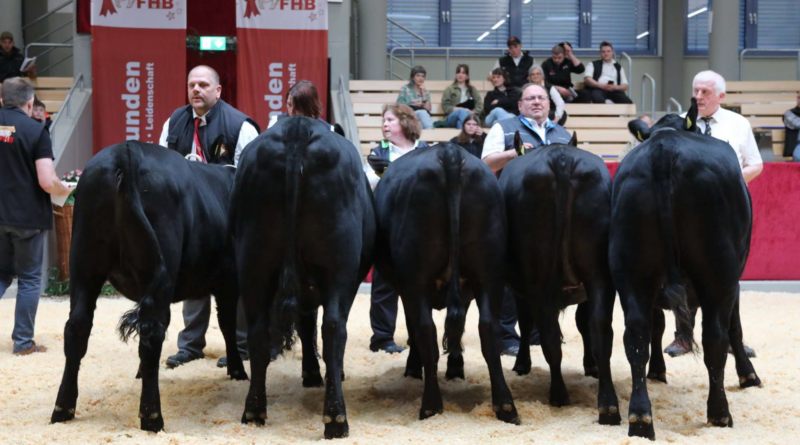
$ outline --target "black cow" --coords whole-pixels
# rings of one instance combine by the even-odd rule
[[[312,314],[321,305],[324,311],[322,327],[323,355],[327,369],[323,419],[326,438],[346,437],[349,430],[341,385],[348,316],[358,288],[370,269],[375,235],[375,218],[371,191],[357,151],[348,141],[317,120],[297,116],[281,120],[251,143],[240,161],[231,202],[230,225],[235,244],[240,286],[247,316],[252,379],[241,421],[265,424],[267,407],[265,382],[271,343],[279,351],[292,346],[295,325],[303,344],[303,386],[322,386],[319,363],[313,351],[315,318]]]
[[[663,359],[660,349],[660,337],[663,332],[663,315],[660,309],[671,309],[680,321],[688,323],[689,307],[702,307],[704,360],[709,372],[708,422],[717,426],[732,427],[733,423],[724,389],[724,372],[729,341],[733,349],[741,388],[762,384],[744,350],[739,312],[739,279],[744,269],[749,250],[752,225],[751,199],[734,151],[723,141],[697,133],[697,106],[694,100],[685,119],[675,115],[664,116],[651,130],[634,121],[629,124],[632,133],[645,141],[628,155],[621,164],[613,181],[611,234],[609,255],[612,272],[625,314],[624,344],[631,367],[633,384],[629,414],[629,435],[655,438],[651,405],[647,391],[645,368],[649,359],[651,339],[657,336],[649,378],[662,373]],[[660,333],[652,329],[660,322]]]
[[[420,378],[424,367],[425,386],[419,418],[424,419],[443,412],[443,404],[437,378],[438,349],[436,329],[432,317],[432,309],[447,309],[443,346],[449,354],[446,378],[464,377],[461,339],[468,305],[474,294],[480,314],[479,329],[483,356],[489,368],[492,390],[492,404],[498,418],[509,423],[520,423],[511,393],[504,379],[500,358],[501,346],[499,316],[503,296],[506,232],[505,210],[497,180],[486,165],[459,146],[449,142],[431,147],[414,150],[389,165],[375,190],[378,227],[375,268],[401,296],[410,336],[410,351],[405,375]]]
[[[561,333],[558,321],[558,313],[569,305],[580,303],[575,319],[584,340],[584,366],[586,375],[599,376],[598,403],[600,424],[618,425],[620,421],[618,402],[611,376],[610,365],[613,337],[611,324],[615,293],[608,262],[608,242],[611,207],[611,179],[607,168],[599,157],[576,147],[577,142],[574,134],[570,145],[556,144],[541,147],[508,163],[499,179],[508,215],[509,232],[508,281],[516,296],[521,337],[527,339],[534,324],[539,327],[542,350],[551,370],[550,404],[557,407],[570,404],[561,370]],[[530,345],[523,341],[513,369],[521,376],[531,371]]]
[[[80,362],[86,353],[97,299],[103,284],[109,280],[120,293],[137,302],[136,308],[125,314],[120,322],[119,331],[124,341],[136,333],[140,338],[139,351],[142,388],[139,416],[142,430],[162,431],[163,423],[158,385],[158,370],[162,345],[170,319],[169,304],[214,293],[217,301],[220,327],[225,338],[229,375],[238,381],[248,377],[236,348],[235,330],[238,293],[232,252],[227,233],[227,209],[235,173],[234,168],[187,161],[178,153],[157,145],[128,141],[104,149],[87,164],[76,191],[70,261],[70,314],[64,330],[66,365],[51,422],[61,422],[73,419],[78,395],[77,379]]]

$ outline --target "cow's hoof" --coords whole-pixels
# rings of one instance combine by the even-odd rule
[[[73,408],[65,409],[60,407],[56,405],[53,412],[51,416],[51,423],[59,423],[69,421],[74,419],[75,415],[75,409]]]
[[[141,379],[142,377],[141,370],[141,366],[140,366],[135,377],[137,379]]]
[[[244,369],[236,370],[228,368],[227,375],[233,380],[241,381],[248,380],[248,376],[245,370]]]
[[[164,423],[163,418],[159,412],[153,412],[148,415],[144,415],[140,412],[140,425],[142,430],[156,433],[164,429]]]
[[[763,385],[759,377],[755,373],[751,373],[746,377],[740,377],[740,388],[758,387],[762,389]]]
[[[617,406],[612,405],[607,407],[599,407],[599,423],[602,425],[611,425],[616,426],[621,424],[621,417]]]
[[[422,380],[423,378],[422,371],[421,367],[420,369],[411,368],[407,367],[404,374],[404,377],[410,377],[415,379]]]
[[[460,368],[448,368],[445,376],[447,380],[453,380],[458,378],[464,380],[465,378],[464,368],[462,367],[458,367]]]
[[[729,416],[725,417],[715,418],[708,417],[707,421],[710,425],[720,427],[726,427],[733,428],[733,419]]]
[[[515,363],[514,367],[511,369],[521,376],[530,374],[531,369],[531,361],[527,360],[523,361],[518,358]]]
[[[585,372],[585,376],[592,377],[596,379],[600,378],[599,377],[599,373],[598,368],[597,366],[592,366],[588,367],[585,367],[584,372]]]
[[[513,402],[508,402],[499,406],[495,405],[493,406],[497,419],[502,421],[508,423],[516,425],[521,425],[521,421],[518,414]]]
[[[647,379],[653,380],[661,382],[665,384],[667,384],[667,382],[666,373],[657,373],[659,372],[650,371],[647,375]]]
[[[634,436],[646,438],[655,441],[655,433],[651,414],[638,415],[632,412],[629,416],[629,430],[628,434],[630,438]]]
[[[550,395],[550,405],[554,407],[560,407],[567,406],[571,404],[568,393],[564,390],[551,390]]]
[[[319,371],[316,371],[316,373],[308,372],[303,372],[302,379],[302,385],[304,388],[323,387],[323,380],[321,375]]]
[[[424,420],[428,418],[432,417],[437,414],[442,414],[443,412],[443,407],[437,407],[439,408],[431,409],[421,409],[420,412],[419,416],[419,420]]]
[[[253,423],[259,425],[264,425],[267,418],[267,414],[266,410],[259,413],[252,411],[244,411],[241,421],[244,424]]]
[[[349,436],[349,425],[344,415],[338,415],[334,421],[329,421],[325,423],[324,436],[327,439],[331,439],[344,438]],[[341,418],[342,422],[339,422],[339,418]],[[326,418],[323,418],[324,423]],[[325,416],[329,419],[331,417]]]

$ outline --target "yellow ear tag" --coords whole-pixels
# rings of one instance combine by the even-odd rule
[[[643,138],[640,132],[641,131],[637,131],[637,137],[640,142],[643,142],[644,139]]]
[[[692,121],[687,115],[686,119],[686,123],[687,127],[686,127],[687,129],[691,128],[692,124]]]

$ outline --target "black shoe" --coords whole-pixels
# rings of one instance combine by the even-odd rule
[[[228,363],[227,357],[220,357],[217,362],[216,366],[219,368],[225,368],[227,367]],[[248,361],[250,356],[246,355],[240,354],[242,361]]]
[[[391,342],[379,347],[378,346],[370,345],[370,350],[373,352],[384,351],[390,354],[399,353],[405,351],[407,347],[397,345],[395,342]]]
[[[188,353],[184,351],[179,351],[178,353],[167,358],[166,365],[168,369],[172,369],[190,362],[204,357],[200,356],[195,356]]]
[[[509,356],[513,356],[515,357],[518,355],[519,351],[519,346],[511,346],[505,349],[506,350],[501,351],[501,355]]]

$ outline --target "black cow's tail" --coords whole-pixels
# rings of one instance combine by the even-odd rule
[[[285,243],[284,265],[281,272],[279,292],[272,309],[271,332],[274,347],[279,351],[290,350],[294,342],[294,325],[300,290],[297,261],[298,243],[296,230],[299,216],[299,202],[301,191],[301,180],[303,160],[310,139],[310,135],[306,126],[298,120],[293,120],[284,125],[285,165],[285,219],[284,223]]]
[[[553,170],[556,180],[556,196],[555,227],[556,235],[554,239],[553,263],[551,265],[551,272],[547,290],[545,294],[546,307],[551,308],[559,307],[564,300],[563,293],[566,273],[571,273],[570,258],[570,247],[569,236],[571,215],[570,200],[571,175],[574,168],[574,158],[564,150],[554,151],[555,155]]]
[[[692,326],[691,319],[691,313],[688,308],[687,295],[680,269],[680,251],[676,241],[676,229],[673,211],[673,192],[672,169],[678,153],[672,148],[661,143],[653,147],[651,160],[655,199],[659,225],[659,230],[664,247],[666,267],[666,280],[662,293],[675,316],[679,326]],[[694,339],[691,328],[686,334],[695,351],[699,350],[698,346]]]
[[[446,145],[442,153],[442,158],[446,181],[446,196],[449,225],[449,256],[450,276],[446,299],[447,312],[442,345],[445,352],[459,352],[463,350],[461,345],[466,313],[461,297],[459,265],[460,255],[459,249],[460,239],[460,215],[461,173],[464,161],[463,151],[452,145]]]
[[[166,327],[161,321],[164,318],[157,313],[157,298],[172,298],[164,292],[169,289],[171,283],[156,234],[145,214],[141,200],[139,182],[139,168],[142,157],[141,148],[133,142],[124,143],[122,153],[117,159],[116,171],[115,226],[118,230],[122,257],[122,265],[134,275],[145,291],[136,307],[123,315],[119,323],[118,332],[122,340],[126,342],[132,336],[140,336],[140,342],[146,344],[152,340],[160,341]]]

